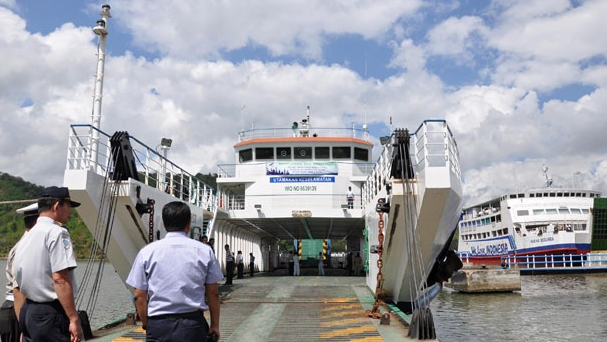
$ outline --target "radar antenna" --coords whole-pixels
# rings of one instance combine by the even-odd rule
[[[548,167],[544,165],[542,169],[542,171],[544,175],[546,182],[546,186],[547,188],[551,188],[553,181],[553,180],[548,174]]]

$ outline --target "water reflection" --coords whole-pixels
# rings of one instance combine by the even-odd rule
[[[603,325],[607,318],[607,282],[607,275],[543,275],[541,276],[522,276],[521,281],[522,288],[521,292],[498,294],[465,294],[444,290],[432,304],[438,339],[443,342],[470,341],[603,341],[607,338],[607,328]]]

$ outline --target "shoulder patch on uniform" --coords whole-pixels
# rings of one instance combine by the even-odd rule
[[[66,232],[62,232],[61,235],[61,240],[64,248],[66,249],[70,248],[71,244],[71,240],[69,234]]]

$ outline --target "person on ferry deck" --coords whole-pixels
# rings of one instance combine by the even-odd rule
[[[244,277],[243,273],[244,271],[244,259],[242,253],[242,251],[238,251],[236,256],[237,274],[237,278],[239,279],[243,279]]]
[[[322,252],[319,252],[319,256],[318,265],[319,276],[323,276],[325,275],[324,270],[324,263],[323,256]]]
[[[0,311],[0,338],[2,342],[19,342],[21,333],[17,318],[23,302],[14,303],[14,278],[12,268],[16,250],[18,245],[18,241],[10,250],[7,259],[6,273],[7,285],[6,299]],[[27,232],[34,226],[39,215],[38,210],[38,204],[35,203],[20,209],[16,211],[23,214],[26,231]]]
[[[230,248],[228,244],[224,246],[226,254],[225,256],[226,260],[226,280],[225,285],[232,285],[233,283],[233,276],[235,265],[234,256],[232,252],[231,253]]]
[[[15,252],[13,267],[13,274],[15,278],[15,303],[24,303],[19,312],[19,323],[24,341],[79,342],[83,339],[83,331],[75,304],[75,296],[77,292],[74,271],[77,265],[73,247],[69,232],[63,225],[67,223],[71,214],[71,208],[77,207],[81,204],[71,200],[68,188],[52,186],[43,189],[38,200],[39,216],[36,223],[29,232],[22,237]]]
[[[252,277],[254,276],[255,264],[255,258],[253,254],[254,253],[250,253],[250,260],[249,264],[250,276]]]
[[[187,237],[191,223],[191,211],[186,203],[175,201],[163,206],[162,217],[167,233],[164,239],[153,242],[141,249],[137,256],[125,283],[134,287],[134,295],[137,311],[146,334],[146,341],[165,341],[206,342],[208,334],[216,334],[219,338],[220,303],[218,293],[218,281],[223,278],[217,259],[209,246]],[[205,318],[203,311],[210,311],[210,328]]]
[[[352,190],[351,186],[348,187],[347,198],[347,205],[348,209],[353,209],[354,207],[354,194]]]

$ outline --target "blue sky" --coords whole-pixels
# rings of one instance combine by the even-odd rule
[[[329,1],[323,0],[181,1],[159,0],[111,0],[102,126],[105,131],[128,130],[143,141],[155,141],[160,136],[177,136],[170,156],[191,172],[216,172],[216,164],[231,163],[233,142],[240,127],[285,127],[304,116],[306,106],[310,104],[315,125],[334,128],[367,123],[374,138],[387,134],[390,116],[396,126],[417,127],[424,118],[447,119],[460,147],[466,200],[481,200],[515,189],[543,185],[542,165],[548,165],[557,186],[571,186],[574,173],[576,182],[607,194],[607,150],[606,120],[607,45],[607,2],[599,0],[511,0],[476,1],[439,0]],[[92,32],[103,2],[75,0],[37,1],[0,0],[0,110],[1,146],[18,146],[0,149],[0,170],[46,186],[62,181],[68,125],[75,123],[89,123],[97,38]],[[32,159],[39,161],[36,168],[29,166]]]

